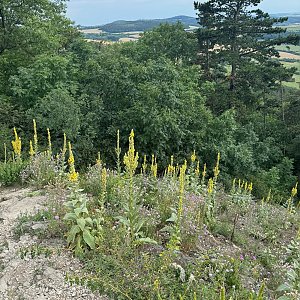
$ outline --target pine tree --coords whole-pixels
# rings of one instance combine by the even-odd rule
[[[194,2],[194,6],[197,11],[198,19],[200,27],[197,33],[199,45],[199,59],[206,75],[210,75],[213,68],[221,63],[223,63],[230,66],[229,89],[234,90],[236,86],[240,69],[251,64],[265,64],[273,57],[279,57],[279,54],[275,47],[284,43],[294,44],[299,42],[299,37],[294,35],[285,35],[286,29],[279,27],[274,27],[274,25],[285,22],[288,18],[273,18],[268,14],[257,8],[262,0],[211,0],[204,3]]]

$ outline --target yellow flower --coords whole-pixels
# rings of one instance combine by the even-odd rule
[[[34,150],[36,154],[38,151],[38,138],[37,131],[37,127],[35,119],[33,119],[33,124],[34,134],[33,138],[34,146]]]
[[[69,173],[68,177],[71,182],[77,182],[78,180],[79,175],[78,172],[71,172],[73,173]]]
[[[30,148],[29,153],[31,157],[35,154],[35,152],[33,148],[33,144],[31,140],[30,141]]]
[[[200,173],[200,163],[198,160],[197,165],[197,166],[195,170],[195,175],[198,177]]]
[[[216,165],[214,169],[214,180],[216,181],[218,176],[220,172],[219,168],[220,158],[220,151],[217,156],[217,160]]]
[[[13,141],[12,142],[13,149],[15,154],[17,157],[18,158],[22,157],[21,156],[21,137],[20,139],[17,133],[15,126],[14,128],[15,140]]]
[[[298,185],[298,181],[295,186],[292,190],[291,195],[293,198],[297,195],[298,189],[297,191]]]
[[[157,167],[156,156],[155,158],[154,154],[152,154],[151,166],[151,170],[153,177],[155,177],[156,179],[157,175]]]
[[[133,175],[138,165],[138,161],[139,155],[138,157],[138,152],[135,152],[134,141],[134,132],[132,129],[129,138],[129,148],[128,152],[124,155],[124,163],[126,167],[127,172],[131,175]]]
[[[191,161],[194,163],[195,162],[197,157],[195,151],[195,149],[193,153],[191,156]]]
[[[253,183],[251,182],[248,187],[249,192],[251,193],[253,189]]]
[[[102,163],[101,156],[100,152],[98,152],[98,156],[96,160],[96,164],[97,166],[101,166]]]
[[[49,128],[47,128],[48,143],[48,155],[51,156],[52,154],[52,147],[51,136]]]
[[[175,174],[175,170],[176,172],[174,165],[173,166],[174,162],[174,157],[172,154],[171,159],[171,160],[167,170],[167,174],[170,175],[171,175]]]
[[[142,170],[144,175],[146,175],[147,165],[147,157],[148,156],[144,155],[144,161],[142,165]]]
[[[77,182],[79,175],[76,171],[75,168],[75,164],[74,166],[75,161],[72,149],[71,142],[69,142],[69,157],[68,161],[69,165],[69,180],[72,182]]]
[[[206,175],[206,167],[207,169],[206,164],[205,162],[203,169],[202,176],[202,181],[204,182]]]
[[[208,194],[212,194],[213,193],[214,185],[214,181],[211,177],[208,182],[208,190],[207,188]]]

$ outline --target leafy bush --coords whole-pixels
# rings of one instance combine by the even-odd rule
[[[26,166],[26,163],[21,161],[22,160],[13,160],[15,161],[10,161],[5,163],[1,162],[0,163],[0,185],[7,186],[21,182],[21,174],[23,170]]]

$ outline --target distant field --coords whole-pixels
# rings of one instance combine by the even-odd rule
[[[288,32],[299,32],[300,30],[300,24],[292,24],[287,26],[282,26],[280,27],[286,28]]]
[[[279,54],[280,54],[280,58],[285,59],[289,59],[300,60],[300,55],[292,53],[280,51]]]
[[[295,80],[295,82],[285,82],[284,85],[286,86],[300,89],[300,58],[298,61],[292,62],[281,61],[281,63],[286,67],[290,67],[288,68],[295,67],[298,69],[298,70],[294,76],[293,77]]]
[[[103,31],[97,28],[92,28],[94,29],[82,29],[79,31],[85,34],[99,34],[103,33]]]
[[[293,54],[300,55],[300,46],[290,45],[282,45],[280,46],[276,46],[276,49],[280,51],[288,52]]]

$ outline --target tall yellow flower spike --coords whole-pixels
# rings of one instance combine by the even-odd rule
[[[207,170],[206,162],[203,167],[202,178],[202,183],[204,183],[206,175],[206,168]]]
[[[75,161],[72,149],[72,148],[70,140],[68,144],[69,146],[69,157],[68,161],[69,167],[69,176],[68,176],[70,181],[73,182],[77,182],[78,180],[79,174],[76,172],[75,167]]]
[[[297,194],[298,192],[298,188],[297,190],[298,186],[298,181],[295,186],[296,187],[293,187],[291,194],[292,197],[294,198]]]
[[[126,171],[131,175],[133,175],[135,172],[138,165],[138,161],[139,155],[138,157],[138,152],[135,152],[134,141],[134,132],[132,129],[129,138],[129,148],[128,152],[124,155],[124,163],[126,167]]]
[[[251,195],[253,188],[253,183],[251,182],[248,186],[248,190],[250,193]]]
[[[101,166],[102,163],[101,156],[100,150],[97,155],[96,164],[97,166]]]
[[[144,160],[142,166],[142,172],[145,176],[146,175],[147,165],[147,157],[148,156],[144,155]]]
[[[50,157],[52,154],[52,149],[51,134],[49,128],[47,128],[48,145],[48,150],[47,152]]]
[[[30,150],[29,151],[30,157],[33,157],[35,153],[33,146],[32,140],[30,140]]]
[[[192,156],[191,154],[191,160],[193,164],[196,160],[197,157],[194,149]]]
[[[200,174],[200,162],[198,159],[197,164],[195,171],[195,174],[198,178]]]
[[[214,185],[214,181],[211,177],[208,182],[208,189],[207,190],[208,194],[212,194],[213,193]]]
[[[216,165],[214,169],[214,180],[216,181],[220,172],[219,168],[220,158],[220,152],[218,152]]]
[[[167,174],[172,176],[175,172],[174,160],[174,156],[172,154],[171,158],[169,166],[168,164]]]
[[[158,177],[157,176],[157,167],[156,156],[155,158],[154,154],[152,154],[151,167],[151,171],[154,178]]]
[[[15,139],[16,140],[12,141],[12,146],[15,154],[18,160],[19,159],[21,158],[21,137],[20,139],[17,133],[16,129],[14,126],[14,131]]]
[[[36,155],[38,152],[38,138],[37,131],[37,127],[35,119],[33,119],[33,126],[34,132],[33,141],[34,151]]]

